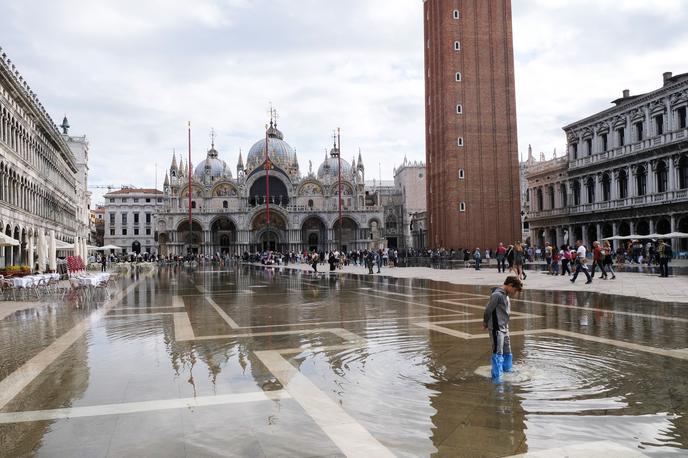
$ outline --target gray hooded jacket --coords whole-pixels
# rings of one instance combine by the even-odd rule
[[[510,313],[510,301],[504,289],[500,287],[492,289],[492,293],[485,309],[483,321],[489,330],[497,329],[504,332],[508,332],[508,325]]]

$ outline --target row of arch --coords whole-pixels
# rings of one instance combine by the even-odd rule
[[[0,140],[4,143],[18,156],[35,168],[40,174],[61,187],[67,189],[74,187],[74,179],[65,166],[62,158],[53,143],[46,138],[40,129],[29,130],[17,120],[10,109],[2,105],[2,100],[0,100]]]
[[[0,255],[4,257],[5,265],[28,265],[33,267],[38,253],[37,248],[38,246],[40,229],[29,227],[25,227],[21,225],[9,222],[4,222],[0,221],[0,230],[6,235],[19,242],[19,246],[8,246],[0,248]],[[74,237],[56,233],[54,239],[67,243],[74,243]],[[30,259],[30,245],[34,246],[34,259]],[[43,231],[47,241],[49,235],[48,231]],[[29,242],[32,238],[32,244]]]
[[[597,179],[593,176],[584,178],[581,185],[581,180],[572,180],[571,185],[571,191],[572,205],[576,206],[585,203],[605,202],[618,198],[622,199],[628,197],[643,196],[654,193],[663,193],[671,190],[673,181],[673,188],[679,190],[688,189],[688,156],[684,155],[676,161],[675,177],[671,177],[672,169],[667,160],[658,160],[650,167],[642,163],[631,166],[630,174],[625,168],[604,172],[598,175]],[[550,185],[543,191],[543,187],[537,188],[535,192],[535,211],[542,211],[548,209],[565,208],[569,205],[566,183],[560,183],[557,190],[554,184]],[[648,185],[648,175],[652,173],[652,186]],[[633,191],[631,196],[631,183]]]

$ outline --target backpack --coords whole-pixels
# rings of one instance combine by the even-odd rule
[[[670,244],[665,244],[664,249],[664,257],[671,258],[673,257],[673,253],[672,248]]]

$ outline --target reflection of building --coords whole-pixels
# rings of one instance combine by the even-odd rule
[[[34,92],[4,53],[0,58],[0,230],[20,242],[20,246],[1,248],[0,264],[35,264],[38,252],[47,253],[48,241],[53,235],[58,240],[73,242],[87,234],[84,230],[88,223],[87,196],[85,185],[87,155],[76,159],[68,139],[62,136]],[[45,269],[47,257],[38,260],[39,268]]]
[[[425,0],[424,4],[425,44],[426,129],[427,205],[429,235],[428,242],[431,246],[457,249],[495,246],[499,240],[515,240],[521,236],[520,217],[514,71],[510,0],[474,1]]]
[[[137,252],[157,253],[154,238],[154,214],[163,206],[163,194],[160,190],[140,188],[122,188],[122,189],[105,194],[104,219],[104,245],[114,245],[122,247],[128,252]]]
[[[205,159],[193,169],[191,165],[174,157],[164,184],[164,207],[157,213],[156,228],[160,254],[184,254],[191,252],[210,254],[219,253],[237,254],[269,248],[285,251],[324,250],[335,248],[339,237],[338,186],[339,167],[335,147],[314,172],[311,165],[306,176],[301,176],[296,153],[285,140],[282,133],[272,121],[264,139],[259,140],[249,149],[245,165],[240,153],[235,178],[225,161],[221,159],[213,143]],[[360,152],[357,160],[347,161],[341,158],[342,208],[341,246],[346,250],[367,248],[381,243],[383,234],[383,215],[381,206],[364,182],[364,166]],[[189,175],[191,175],[191,203],[192,223],[189,227]],[[266,168],[265,153],[266,141],[268,145],[269,161]]]
[[[688,127],[686,116],[688,101],[688,74],[674,76],[665,72],[663,87],[646,94],[631,96],[627,90],[623,92],[623,97],[614,101],[615,106],[564,127],[568,142],[568,157],[529,165],[527,175],[530,197],[530,213],[531,235],[534,244],[542,245],[546,241],[559,244],[580,239],[588,244],[595,240],[615,236],[662,234],[673,232],[688,232]],[[688,240],[673,239],[674,249],[688,250]]]
[[[94,245],[99,246],[103,246],[104,242],[105,208],[101,205],[97,205],[96,208],[90,211],[91,217],[91,239]]]

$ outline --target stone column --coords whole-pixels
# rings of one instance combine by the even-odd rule
[[[636,171],[633,167],[629,167],[627,171],[628,185],[628,197],[637,197],[637,182]]]
[[[599,172],[598,174],[594,175],[595,185],[595,190],[594,203],[601,202],[603,201],[602,182],[602,176]]]
[[[583,224],[582,227],[582,238],[583,244],[587,247],[589,246],[588,233],[588,226],[587,224]]]
[[[653,162],[648,162],[646,170],[647,171],[646,190],[646,195],[654,194],[657,192],[655,184],[656,180],[656,161],[651,161]]]
[[[667,175],[668,173],[667,187],[667,191],[672,191],[676,190],[676,165],[674,161],[675,157],[670,157],[668,160],[668,168]]]
[[[629,221],[630,232],[632,235],[636,235],[636,226],[635,221]]]
[[[655,225],[656,227],[655,220],[652,218],[650,218],[649,221],[649,230],[651,234],[655,233]]]
[[[672,247],[672,251],[675,253],[679,252],[678,251],[679,245],[679,239],[674,238],[670,241]],[[676,216],[671,214],[670,219],[670,226],[671,232],[676,232]]]
[[[615,170],[611,172],[610,177],[610,200],[614,201],[618,199],[619,198],[618,181],[618,177],[619,171]]]

